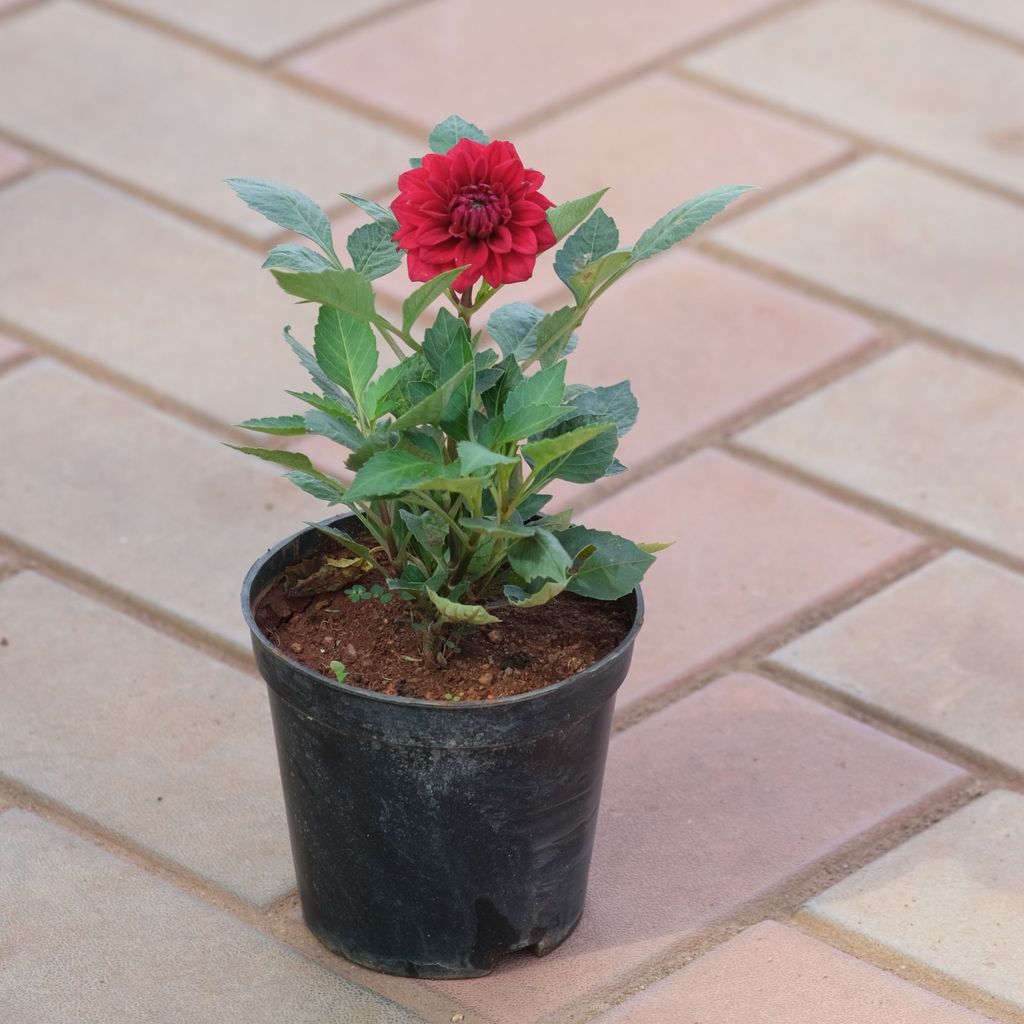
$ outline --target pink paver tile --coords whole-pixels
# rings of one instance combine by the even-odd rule
[[[731,181],[770,188],[846,152],[845,142],[660,72],[607,93],[516,138],[523,160],[546,173],[545,194],[558,203],[611,185],[601,206],[617,221],[624,244],[633,243],[640,233],[667,211],[694,194]]]
[[[641,411],[636,426],[623,441],[619,455],[628,466],[636,466],[662,450],[789,386],[868,343],[875,333],[868,321],[694,254],[679,252],[661,257],[615,287],[594,309],[580,333],[582,342],[569,362],[569,378],[593,385],[608,385],[629,377]]]
[[[0,369],[19,359],[28,353],[29,350],[22,344],[6,335],[0,334]]]
[[[637,725],[613,741],[592,868],[589,901],[579,930],[564,946],[541,961],[526,956],[510,959],[488,978],[440,985],[480,1012],[505,1021],[514,1005],[516,1024],[525,1024],[587,999],[628,972],[873,827],[964,776],[957,768],[757,677],[738,674],[719,681]]]
[[[640,541],[675,541],[674,546],[660,553],[645,582],[646,622],[638,640],[630,674],[619,696],[620,707],[653,693],[672,680],[784,623],[803,609],[838,594],[911,553],[921,543],[915,536],[716,451],[702,451],[595,506],[580,517],[588,526],[615,531]]]
[[[768,920],[751,928],[598,1019],[601,1024],[687,1024],[691,1021],[725,1024],[873,1024],[888,1020],[902,1024],[984,1024],[988,1019],[887,972],[867,964],[792,929]]]
[[[24,170],[31,162],[27,153],[5,142],[0,141],[0,184]],[[0,12],[4,8],[3,0],[0,0]]]
[[[287,62],[287,68],[324,86],[430,126],[454,111],[492,130],[589,89],[613,77],[646,64],[743,17],[771,6],[775,0],[689,0],[684,6],[672,0],[648,0],[641,16],[624,21],[613,10],[597,10],[589,0],[562,0],[557,5],[543,0],[522,0],[511,14],[497,18],[483,13],[475,0],[442,0],[436,3],[412,5],[391,17],[310,50]]]

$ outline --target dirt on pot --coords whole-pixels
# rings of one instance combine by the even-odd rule
[[[633,618],[632,602],[628,598],[615,602],[599,601],[565,592],[544,606],[529,609],[503,608],[499,624],[467,630],[443,668],[428,663],[423,657],[421,633],[413,627],[410,605],[396,598],[385,603],[375,598],[353,602],[345,591],[309,596],[288,595],[283,578],[268,589],[257,602],[254,616],[260,629],[285,655],[332,679],[331,661],[343,662],[347,672],[346,683],[393,695],[438,700],[488,700],[535,690],[582,671],[614,650],[630,630]],[[358,582],[367,590],[384,581],[380,574],[370,573]]]

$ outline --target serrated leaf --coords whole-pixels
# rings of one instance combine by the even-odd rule
[[[344,419],[334,416],[320,410],[312,410],[303,416],[306,433],[325,437],[353,451],[361,447],[365,442],[365,438],[354,426]]]
[[[499,454],[474,441],[463,440],[458,443],[458,453],[464,474],[471,475],[482,469],[490,469],[498,465],[517,465],[520,460],[515,457]]]
[[[330,255],[334,255],[333,241],[330,222],[325,213],[311,198],[292,188],[270,181],[255,179],[231,178],[226,181],[246,205],[281,227],[299,234],[317,243]]]
[[[668,542],[650,542],[638,543],[637,546],[646,553],[653,554],[671,547],[675,542],[672,541]]]
[[[437,553],[442,550],[448,538],[449,528],[448,522],[435,512],[428,510],[416,514],[406,509],[399,509],[399,516],[415,539],[429,552]]]
[[[547,580],[533,593],[516,586],[507,584],[504,588],[504,594],[509,603],[517,607],[526,608],[544,605],[560,594],[566,587],[566,581]]]
[[[454,391],[473,373],[474,364],[470,362],[465,365],[450,378],[396,419],[391,426],[393,430],[401,431],[413,426],[425,424],[437,425]]]
[[[535,580],[552,580],[564,582],[573,560],[556,536],[547,530],[535,527],[530,537],[519,540],[508,549],[508,558],[513,571],[528,584]]]
[[[485,145],[490,141],[487,135],[475,125],[454,114],[446,118],[432,129],[428,137],[428,146],[433,153],[443,154],[448,152],[461,138],[468,138]]]
[[[351,425],[355,425],[356,421],[351,408],[352,403],[344,404],[336,399],[307,392],[299,392],[288,390],[286,393],[327,414],[344,419]]]
[[[236,425],[241,428],[270,435],[286,436],[303,434],[306,432],[305,419],[301,414],[279,416],[248,419]]]
[[[316,273],[332,268],[333,264],[323,256],[311,249],[296,243],[284,243],[273,247],[269,252],[262,265],[263,269],[277,268],[295,271],[300,271]]]
[[[545,312],[537,307],[525,302],[513,302],[500,307],[492,313],[487,323],[487,330],[505,356],[511,355],[520,360],[528,358],[536,348],[537,334],[537,326],[545,316]]]
[[[607,187],[579,199],[571,200],[547,210],[546,215],[549,224],[552,228],[558,241],[569,234],[584,221],[593,212],[604,195],[608,191]]]
[[[638,403],[631,390],[630,382],[626,380],[611,386],[581,389],[569,399],[577,415],[592,417],[596,420],[611,421],[615,423],[617,436],[621,439],[635,424],[638,413]]]
[[[344,663],[333,659],[329,664],[330,669],[335,675],[337,682],[344,683],[348,674]]]
[[[370,549],[354,540],[349,534],[325,523],[307,523],[325,535],[335,540],[354,554],[373,562],[373,553]]]
[[[465,528],[497,537],[512,539],[520,539],[532,536],[536,528],[511,521],[498,523],[496,519],[484,518],[466,518],[460,520],[460,525]]]
[[[426,592],[441,618],[449,622],[476,625],[484,625],[500,622],[498,618],[479,605],[465,605],[448,599],[437,594],[435,590],[427,587]]]
[[[472,368],[458,388],[454,389],[441,415],[441,425],[447,434],[457,440],[463,440],[469,438],[469,419],[474,388],[475,364],[469,329],[465,322],[443,307],[439,312],[435,322],[424,334],[423,355],[441,380],[446,380],[468,364]]]
[[[323,372],[312,353],[299,343],[290,333],[290,327],[286,326],[282,331],[286,342],[295,354],[312,379],[330,399],[338,402],[347,407],[354,406],[351,399]]]
[[[746,192],[751,191],[754,186],[736,185],[726,185],[705,192],[679,205],[661,218],[641,235],[632,251],[633,262],[638,262],[664,251],[693,234],[698,228]]]
[[[507,444],[539,433],[547,429],[564,418],[572,410],[567,406],[530,405],[518,409],[510,415],[502,414],[487,423],[484,429],[478,435],[482,442],[493,444]]]
[[[399,226],[398,222],[391,210],[372,200],[340,192],[339,196],[356,206],[369,216],[372,220],[386,228],[392,235],[398,230]]]
[[[416,289],[403,303],[403,330],[408,333],[417,319],[429,307],[431,303],[448,289],[462,272],[468,268],[466,265],[436,276]]]
[[[285,292],[301,299],[336,308],[368,321],[375,318],[374,294],[369,281],[353,269],[323,271],[319,273],[293,272],[278,270],[271,271],[280,286]]]
[[[558,358],[572,347],[574,335],[570,332],[581,316],[579,308],[572,306],[564,306],[545,316],[537,326],[537,340],[534,353],[541,361],[542,365],[550,365],[551,361]]]
[[[642,579],[647,569],[654,561],[653,555],[645,552],[635,543],[612,533],[579,526],[574,526],[556,535],[575,562],[588,547],[594,548],[576,572],[569,578],[568,589],[575,593],[602,600],[615,600],[631,592]]]
[[[346,245],[355,270],[370,280],[384,276],[395,270],[402,263],[402,255],[391,238],[391,233],[383,226],[376,222],[358,227],[349,235]]]
[[[504,404],[503,414],[508,421],[521,410],[530,406],[542,406],[557,407],[561,405],[565,391],[564,381],[566,366],[564,360],[551,367],[540,370],[520,381],[509,394]]]
[[[565,284],[569,285],[571,279],[596,260],[614,251],[619,245],[619,233],[614,221],[598,208],[567,241],[561,250],[555,255],[554,266],[556,273]]]
[[[324,305],[320,310],[314,334],[314,354],[318,364],[329,378],[351,395],[358,407],[362,406],[365,389],[376,371],[378,360],[377,344],[372,329],[365,320],[343,310]]]
[[[570,278],[568,285],[579,301],[583,301],[599,288],[617,276],[632,263],[632,253],[627,250],[616,250],[597,259]]]
[[[393,496],[407,492],[428,479],[437,475],[439,467],[414,454],[399,450],[387,450],[373,455],[359,469],[347,493],[348,502]]]
[[[290,469],[301,471],[322,477],[305,454],[277,449],[268,449],[246,446],[239,446],[228,444],[227,447],[265,461],[284,466]]]
[[[306,472],[295,470],[284,474],[285,478],[307,493],[332,505],[341,503],[346,500],[346,488],[339,482],[318,474],[314,475]]]
[[[550,466],[549,477],[561,476],[559,470],[564,466],[567,458],[589,442],[605,433],[614,434],[614,423],[604,422],[581,426],[558,435],[539,439],[523,444],[521,452],[530,462],[535,472]],[[599,475],[603,475],[603,467]]]

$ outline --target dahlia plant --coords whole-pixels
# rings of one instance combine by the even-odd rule
[[[621,246],[615,222],[597,207],[606,190],[556,205],[540,192],[544,175],[525,167],[511,142],[490,140],[475,126],[453,115],[432,130],[428,153],[398,177],[398,195],[388,208],[365,198],[341,194],[370,218],[347,239],[348,266],[336,253],[328,217],[310,198],[290,188],[257,179],[232,179],[229,184],[252,209],[318,245],[318,251],[292,242],[273,247],[265,263],[286,293],[320,306],[311,353],[284,328],[284,338],[308,372],[317,390],[292,394],[311,408],[305,413],[248,420],[240,427],[272,435],[321,434],[349,450],[350,483],[320,472],[303,453],[242,446],[239,451],[285,466],[291,482],[327,503],[347,506],[365,529],[359,536],[319,525],[349,555],[302,566],[291,581],[297,592],[350,588],[376,569],[393,595],[406,600],[413,623],[423,630],[425,654],[442,663],[457,630],[498,622],[503,608],[544,605],[565,590],[599,600],[615,600],[633,591],[663,544],[641,543],[575,523],[569,510],[548,515],[546,487],[557,479],[582,484],[624,471],[615,449],[638,415],[629,381],[600,387],[566,383],[566,357],[577,346],[577,330],[598,298],[634,267],[686,238],[748,188],[725,185],[673,208],[630,246]],[[539,255],[560,244],[553,267],[568,290],[567,302],[550,313],[522,301],[500,305],[480,327],[478,316],[506,286],[530,279]],[[404,257],[410,280],[422,283],[405,299],[399,323],[377,309],[371,281],[400,267]],[[398,361],[379,372],[378,337]],[[420,335],[419,323],[438,299],[447,300]]]

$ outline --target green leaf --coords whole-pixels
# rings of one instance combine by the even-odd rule
[[[347,493],[348,502],[399,495],[410,490],[438,473],[440,467],[409,452],[398,450],[387,450],[373,455],[359,469]]]
[[[564,306],[545,316],[537,327],[537,341],[534,353],[538,355],[542,366],[548,366],[574,347],[576,337],[570,332],[581,316],[580,310],[573,306]]]
[[[558,435],[544,438],[524,444],[521,449],[522,454],[531,462],[535,473],[553,463],[559,463],[546,475],[550,478],[561,475],[559,470],[565,463],[566,458],[587,443],[605,433],[610,433],[614,438],[614,424],[608,422],[585,425]],[[599,475],[603,475],[608,459],[605,463]]]
[[[317,273],[332,268],[333,264],[328,260],[315,251],[296,243],[285,243],[272,247],[261,267],[265,269],[278,268],[295,271],[303,271]]]
[[[674,541],[668,542],[652,542],[638,543],[637,546],[643,551],[652,554],[659,552],[673,546]]]
[[[320,310],[314,334],[314,355],[319,365],[329,378],[347,391],[361,409],[366,388],[376,371],[378,360],[377,344],[372,329],[365,320],[343,310],[324,305]]]
[[[369,223],[354,230],[347,240],[347,249],[355,270],[370,280],[385,276],[399,267],[402,261],[402,255],[392,240],[388,229],[378,223]]]
[[[493,518],[465,518],[460,520],[460,525],[465,528],[497,537],[515,539],[531,537],[537,528],[526,526],[520,523],[510,521],[499,523]]]
[[[467,267],[463,266],[436,276],[415,290],[403,303],[403,331],[408,333],[419,316],[429,307],[431,303],[448,289],[456,279]]]
[[[359,208],[376,222],[393,234],[398,230],[399,226],[398,222],[391,210],[371,200],[345,193],[340,193],[340,196]]]
[[[488,422],[485,429],[478,435],[482,442],[505,444],[538,434],[563,419],[571,409],[567,406],[529,405],[518,409],[512,414],[503,414]]]
[[[450,378],[403,414],[396,418],[390,429],[401,431],[413,426],[425,424],[437,425],[451,397],[459,386],[471,375],[475,364],[471,361],[466,364]]]
[[[554,231],[557,240],[561,240],[577,227],[593,212],[604,195],[608,191],[607,186],[585,197],[565,202],[547,210],[546,214],[548,222]]]
[[[281,227],[299,234],[317,243],[330,255],[334,255],[331,225],[324,211],[308,196],[292,188],[266,180],[233,178],[226,181],[246,205]]]
[[[449,527],[448,522],[435,512],[428,510],[415,514],[406,509],[400,509],[398,514],[413,536],[428,552],[438,553],[443,549],[448,537]]]
[[[353,405],[351,400],[323,371],[312,354],[293,337],[290,332],[290,327],[286,326],[283,330],[284,338],[312,379],[321,389],[328,398],[339,403],[345,408]]]
[[[579,301],[584,301],[595,291],[621,273],[632,261],[632,253],[627,250],[616,250],[599,258],[571,277],[568,283],[570,288]]]
[[[267,449],[245,446],[238,446],[229,444],[225,446],[274,464],[282,465],[290,469],[320,475],[315,469],[309,459],[305,454],[276,449]]]
[[[544,605],[563,591],[566,587],[566,581],[547,580],[537,590],[532,593],[517,586],[507,584],[504,588],[504,594],[509,603],[517,607],[526,608]]]
[[[323,271],[319,273],[271,271],[282,290],[301,299],[332,307],[352,314],[362,319],[371,320],[376,316],[373,291],[369,281],[353,269]]]
[[[482,625],[500,622],[498,618],[486,611],[482,606],[461,604],[438,595],[433,589],[426,588],[427,595],[439,613],[441,618],[450,622],[463,624]]]
[[[375,380],[368,385],[364,397],[365,409],[368,417],[375,418],[395,409],[404,399],[398,388],[409,372],[409,364],[416,361],[416,357],[411,357],[398,364],[387,369]]]
[[[344,683],[348,674],[344,663],[334,660],[329,663],[330,670],[335,674],[336,678],[339,683]]]
[[[554,265],[556,273],[561,280],[568,285],[572,278],[598,259],[614,251],[619,245],[619,233],[614,221],[598,208],[567,241],[563,248],[556,254]]]
[[[490,317],[487,323],[487,330],[506,357],[511,355],[520,360],[528,358],[536,348],[537,340],[537,327],[547,314],[537,307],[525,302],[513,302],[500,307]]]
[[[339,482],[321,475],[296,470],[283,474],[287,479],[304,491],[321,500],[325,501],[329,504],[338,504],[345,501],[347,495],[345,487]]]
[[[432,153],[445,154],[462,138],[468,138],[485,145],[490,141],[487,135],[475,125],[458,116],[453,114],[435,126],[431,131],[428,137],[428,145]]]
[[[542,528],[534,528],[532,535],[518,541],[508,549],[508,558],[513,571],[528,584],[537,579],[546,580],[565,581],[573,560],[555,535]]]
[[[306,433],[305,419],[301,414],[249,419],[238,424],[239,428],[270,435],[277,435],[281,436],[298,435]]]
[[[652,257],[690,236],[707,221],[753,187],[742,185],[726,185],[705,192],[679,205],[661,218],[641,235],[633,249],[633,263]]]
[[[576,415],[587,416],[599,421],[611,421],[615,423],[617,436],[621,438],[630,430],[635,423],[638,413],[638,403],[631,390],[630,382],[626,380],[611,386],[579,389],[569,400]]]
[[[457,317],[448,308],[442,308],[438,313],[433,325],[424,332],[423,354],[429,364],[442,380],[452,375],[473,357],[470,341],[469,329],[463,320]]]
[[[353,451],[361,447],[365,442],[364,436],[351,424],[346,420],[329,414],[320,410],[314,410],[307,413],[304,418],[305,432],[315,435],[325,437]]]
[[[347,533],[336,528],[323,523],[307,523],[320,532],[336,541],[354,554],[368,561],[374,562],[373,552],[365,546],[357,542]]]
[[[498,365],[502,373],[496,384],[481,395],[482,401],[488,416],[494,417],[500,413],[508,396],[523,378],[523,373],[514,355],[509,355]]]
[[[582,526],[574,526],[558,535],[560,541],[574,561],[590,546],[593,550],[569,580],[568,589],[575,593],[602,600],[614,600],[630,593],[641,580],[654,559],[653,555],[645,552],[635,543],[609,532],[590,529]]]
[[[490,469],[498,465],[517,465],[520,460],[516,457],[499,454],[474,441],[463,440],[458,443],[458,453],[463,472],[469,475],[476,473],[480,469]]]
[[[558,407],[562,402],[565,392],[564,380],[566,363],[562,361],[549,368],[540,370],[530,376],[523,379],[510,393],[504,404],[503,413],[507,420],[523,409],[530,406],[543,406]]]
[[[327,414],[344,419],[351,425],[355,425],[356,421],[349,405],[344,405],[335,399],[308,392],[298,392],[288,390],[286,393]]]

